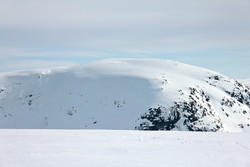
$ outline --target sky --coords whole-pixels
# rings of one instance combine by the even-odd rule
[[[0,72],[19,70],[28,70],[38,68],[45,68],[65,66],[69,66],[90,61],[108,58],[146,58],[169,59],[210,69],[234,78],[250,78],[250,0],[217,0],[215,1],[207,0],[121,0],[23,0],[0,0]]]

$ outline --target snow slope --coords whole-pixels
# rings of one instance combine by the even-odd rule
[[[0,128],[35,128],[86,129],[124,129],[153,130],[172,130],[195,131],[219,131],[240,132],[249,130],[250,122],[250,89],[238,81],[209,70],[172,61],[148,59],[108,59],[84,64],[73,67],[22,72],[4,73],[0,74]]]
[[[212,133],[198,132],[194,133],[190,132],[168,132],[164,131],[150,132],[133,131],[79,130],[15,130],[0,130],[0,167],[66,167],[70,166],[75,167],[129,167],[160,167],[164,166],[173,167],[229,167],[246,167],[250,166],[250,160],[249,156],[250,150],[250,133]]]
[[[240,80],[240,81],[249,87],[250,87],[250,79],[246,79],[244,80]]]

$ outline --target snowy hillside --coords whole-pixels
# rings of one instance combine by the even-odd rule
[[[249,87],[250,87],[250,79],[246,79],[244,80],[240,80],[241,82]]]
[[[66,167],[70,166],[75,167],[129,167],[160,167],[164,166],[173,167],[250,167],[249,148],[250,150],[250,133],[211,133],[200,132],[196,133],[188,132],[148,132],[132,131],[80,130],[12,130],[0,130],[0,167]]]
[[[250,89],[238,81],[205,69],[171,61],[148,59],[110,59],[77,65],[73,67],[46,70],[40,70],[29,72],[22,72],[4,73],[0,74],[0,128],[64,128],[69,129],[73,128],[84,129],[126,129],[149,130],[172,130],[195,131],[222,131],[237,132],[248,131],[250,127]]]

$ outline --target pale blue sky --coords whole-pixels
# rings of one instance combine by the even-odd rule
[[[84,62],[106,58],[152,58],[169,59],[203,67],[216,71],[235,78],[250,78],[250,0],[220,0],[216,1],[206,0],[177,0],[173,1],[167,0],[104,0],[42,0],[38,1],[28,0],[0,0],[0,71],[22,70],[72,65]]]

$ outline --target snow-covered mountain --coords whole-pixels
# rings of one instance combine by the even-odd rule
[[[240,80],[241,82],[249,87],[250,87],[250,79],[243,79],[245,80]]]
[[[195,131],[221,131],[238,132],[250,130],[250,89],[240,82],[212,71],[205,69],[172,61],[148,59],[108,59],[99,61],[87,63],[72,67],[47,70],[40,70],[29,72],[22,72],[4,73],[0,74],[0,128],[64,128],[69,129],[73,128],[82,129],[126,129],[149,130],[172,130]]]

